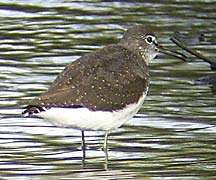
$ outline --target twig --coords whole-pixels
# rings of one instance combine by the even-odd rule
[[[171,39],[172,43],[173,42],[178,46],[186,51],[191,54],[198,58],[199,58],[208,63],[211,65],[211,69],[214,70],[216,70],[216,61],[211,60],[208,58],[204,56],[200,53],[193,49],[189,47],[184,43],[173,37]]]

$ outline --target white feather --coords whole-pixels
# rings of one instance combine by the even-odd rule
[[[147,93],[144,93],[137,103],[130,104],[125,107],[124,109],[110,112],[111,111],[93,111],[83,107],[81,108],[63,108],[53,107],[51,108],[36,114],[33,114],[39,117],[43,118],[47,120],[51,123],[57,126],[64,127],[68,127],[80,129],[85,130],[108,130],[118,128],[134,116],[138,111],[141,107],[144,101],[146,94]]]

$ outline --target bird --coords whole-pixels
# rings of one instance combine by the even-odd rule
[[[142,106],[148,91],[150,78],[149,71],[149,62],[156,57],[160,52],[169,54],[168,51],[158,44],[157,36],[153,33],[151,29],[143,25],[128,28],[118,43],[108,45],[87,54],[68,64],[52,83],[48,90],[37,97],[29,101],[27,105],[22,113],[25,117],[30,116],[34,116],[45,119],[49,122],[58,127],[71,128],[81,130],[83,159],[83,164],[85,164],[86,154],[86,148],[84,131],[104,131],[104,142],[103,149],[105,153],[106,162],[108,165],[108,149],[107,142],[109,132],[123,125],[137,113]]]

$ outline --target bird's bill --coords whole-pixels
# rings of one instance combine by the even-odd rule
[[[161,53],[169,55],[177,58],[182,59],[183,59],[185,62],[187,58],[188,57],[184,55],[184,54],[177,51],[176,51],[169,49],[157,44],[158,51]]]

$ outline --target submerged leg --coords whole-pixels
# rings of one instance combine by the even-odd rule
[[[81,131],[82,135],[82,150],[83,154],[82,159],[82,164],[84,168],[86,165],[85,163],[86,155],[85,149],[86,151],[85,138],[84,131],[83,130]]]
[[[109,131],[107,130],[105,131],[104,140],[104,148],[103,148],[105,155],[105,168],[107,171],[108,167],[108,150],[107,145],[108,135]]]

